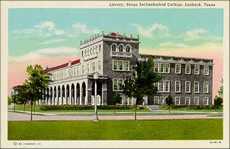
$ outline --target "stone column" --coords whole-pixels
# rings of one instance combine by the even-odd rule
[[[72,85],[71,83],[69,90],[70,88],[69,93],[69,102],[68,102],[71,106],[72,102]]]
[[[94,94],[95,92],[94,97],[94,104],[97,104],[97,80],[95,80],[95,90]]]
[[[61,105],[63,105],[63,97],[62,88],[62,84],[60,87],[60,95],[61,101]]]
[[[67,98],[67,83],[65,86],[65,95],[64,104],[67,104],[68,99]]]
[[[80,105],[82,105],[82,85],[80,83]]]
[[[103,81],[102,88],[102,98],[101,96],[102,105],[107,105],[107,85],[106,81]]]
[[[86,84],[85,93],[86,94],[85,97],[85,105],[88,105],[88,79],[85,84]]]

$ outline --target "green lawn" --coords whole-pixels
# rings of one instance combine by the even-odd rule
[[[223,119],[204,119],[202,120],[141,120],[133,121],[129,120],[121,121],[100,121],[96,122],[92,121],[35,121],[31,122],[19,121],[9,121],[8,128],[8,139],[11,140],[218,140],[223,139]]]

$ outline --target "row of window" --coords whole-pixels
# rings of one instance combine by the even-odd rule
[[[130,71],[130,61],[128,60],[112,60],[112,70],[115,71]]]
[[[155,85],[157,85],[158,91],[159,92],[170,92],[170,80],[163,80],[161,81],[156,83]],[[175,91],[176,93],[180,93],[181,91],[181,81],[177,80],[174,83],[175,87]],[[200,93],[200,82],[198,81],[194,81],[194,87],[193,89],[194,93]],[[191,81],[185,81],[185,93],[191,93]],[[209,81],[203,81],[203,93],[209,93]]]
[[[199,98],[199,96],[195,96],[192,100],[191,97],[187,96],[183,101],[180,96],[176,96],[174,99],[174,104],[177,105],[198,105],[202,104],[205,105],[209,105],[209,97],[205,97],[202,99]],[[166,104],[165,102],[165,98],[166,100],[167,96],[154,96],[154,103],[157,104]]]
[[[82,69],[80,66],[76,66],[71,68],[65,68],[67,69],[57,71],[52,74],[51,79],[54,80],[60,80],[73,76],[78,76],[82,74],[86,74],[91,73],[98,71],[101,71],[102,67],[102,63],[101,60],[97,60],[99,61],[94,61],[90,63],[84,63],[86,64],[82,65]]]
[[[170,73],[170,64],[168,63],[155,63],[154,66],[154,72],[163,73]],[[194,73],[195,75],[199,75],[200,73],[200,64],[194,64]],[[191,64],[185,64],[185,74],[191,74]],[[175,73],[177,74],[181,74],[181,64],[175,64]],[[204,66],[203,73],[205,75],[209,75],[209,66],[207,65],[202,65]]]
[[[128,44],[124,46],[124,44],[120,44],[118,45],[115,43],[114,42],[111,46],[111,51],[114,52],[124,52],[131,53],[132,49],[132,46]]]
[[[88,57],[93,55],[97,55],[101,50],[101,45],[95,45],[93,46],[92,46],[83,50],[82,51],[82,56],[84,57]]]

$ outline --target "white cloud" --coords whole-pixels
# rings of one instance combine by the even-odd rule
[[[162,42],[164,43],[160,43],[160,47],[163,48],[185,48],[189,47],[189,46],[183,43],[167,42]]]
[[[188,37],[184,39],[190,40],[197,39],[201,37],[207,33],[207,30],[200,28],[191,30],[185,32],[185,36]]]
[[[59,39],[55,39],[47,40],[46,41],[39,43],[42,45],[51,44],[61,42],[66,40],[62,38]]]
[[[90,34],[98,33],[100,31],[96,29],[92,29],[90,28],[85,24],[83,24],[78,22],[78,23],[73,24],[72,27],[73,28],[75,32],[79,33]]]
[[[37,50],[21,56],[9,56],[9,61],[12,62],[12,61],[16,62],[33,61],[33,60],[42,58],[46,57],[63,56],[77,55],[78,51],[76,48],[66,47],[60,47],[56,48],[46,48]]]
[[[54,31],[56,28],[56,26],[54,22],[50,21],[42,21],[44,22],[39,23],[41,24],[35,25],[35,28],[43,29],[47,29],[49,31]]]
[[[168,34],[168,27],[164,25],[157,23],[155,23],[147,27],[142,26],[138,24],[133,24],[131,25],[135,26],[139,34],[143,36],[144,37],[150,38],[154,36],[154,34],[159,33]]]

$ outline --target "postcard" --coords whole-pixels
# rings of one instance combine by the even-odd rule
[[[229,148],[229,33],[229,3],[225,1],[13,1],[1,1],[1,147],[6,148],[189,148]]]

